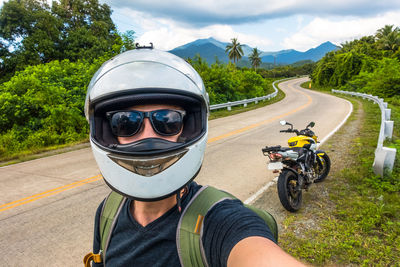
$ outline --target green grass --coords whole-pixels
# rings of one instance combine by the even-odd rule
[[[320,217],[319,228],[306,231],[302,237],[297,236],[291,231],[289,222],[303,219],[303,214],[290,215],[283,224],[288,225],[289,231],[280,238],[281,246],[292,255],[316,266],[334,265],[347,266],[351,265],[360,266],[400,266],[400,177],[399,150],[393,173],[380,177],[373,174],[372,167],[379,131],[380,124],[379,107],[368,101],[362,101],[365,115],[359,136],[352,140],[352,146],[350,152],[345,156],[349,166],[333,174],[327,182],[331,210],[317,211]],[[398,137],[394,136],[392,142],[398,144]],[[335,135],[326,145],[335,140]],[[395,125],[399,125],[400,121],[394,121]],[[353,100],[354,107],[358,107]],[[354,121],[354,114],[350,117]]]
[[[0,167],[14,164],[35,159],[53,155],[64,153],[70,151],[77,150],[82,148],[89,147],[89,143],[87,138],[78,142],[77,142],[47,147],[24,151],[15,154],[4,156],[0,158]]]
[[[322,86],[317,87],[310,81],[306,81],[308,82],[305,82],[300,85],[302,88],[315,90],[318,91],[328,91],[330,92],[332,88],[333,87],[320,87]],[[310,82],[311,84],[311,89],[310,86]]]

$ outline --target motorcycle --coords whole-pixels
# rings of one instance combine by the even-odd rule
[[[293,133],[297,135],[288,139],[288,147],[274,146],[262,148],[263,156],[268,156],[269,160],[268,169],[273,171],[273,173],[279,173],[277,185],[279,199],[284,208],[292,212],[296,212],[301,208],[302,202],[302,190],[307,190],[311,184],[321,182],[326,179],[329,173],[331,164],[329,156],[323,150],[317,150],[318,139],[314,132],[310,129],[315,126],[315,122],[310,122],[305,129],[299,130],[293,128],[293,124],[285,121],[280,121],[281,125],[288,125],[291,127],[286,130],[280,130],[280,132]]]

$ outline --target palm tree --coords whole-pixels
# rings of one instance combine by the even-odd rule
[[[394,25],[385,25],[384,27],[378,30],[377,29],[376,37],[377,39],[381,39],[387,36],[394,31],[398,31],[398,28],[393,29]]]
[[[243,55],[242,45],[238,42],[237,43],[237,38],[233,38],[231,39],[232,43],[228,44],[225,51],[228,55],[229,59],[232,60],[232,58],[235,64]]]
[[[249,59],[253,68],[254,68],[256,71],[257,67],[259,67],[261,63],[260,52],[257,48],[253,48],[252,52],[249,56]]]
[[[389,50],[393,52],[396,52],[400,46],[400,30],[398,27],[392,28],[395,26],[391,25],[386,25],[386,26],[378,30],[375,36],[376,36],[377,40],[378,47],[384,50]]]
[[[394,31],[388,35],[387,38],[384,39],[384,48],[385,50],[389,50],[393,52],[396,52],[400,46],[400,33]]]

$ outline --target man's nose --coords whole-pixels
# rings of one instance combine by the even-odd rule
[[[141,138],[144,138],[157,137],[157,133],[154,130],[149,119],[150,118],[144,118],[143,125],[143,129],[141,133]]]

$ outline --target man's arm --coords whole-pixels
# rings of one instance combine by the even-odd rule
[[[258,266],[304,266],[303,264],[285,252],[277,245],[272,241],[264,237],[252,236],[253,237],[248,237],[240,241],[234,246],[229,255],[227,265],[229,267],[244,267],[249,266],[253,267]]]

